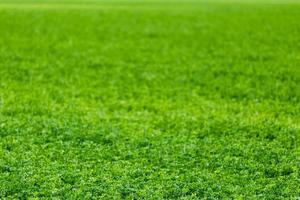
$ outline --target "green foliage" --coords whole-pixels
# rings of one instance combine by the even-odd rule
[[[219,1],[179,2],[147,1],[143,2],[133,1],[105,2],[89,1],[65,2],[43,1],[19,2],[15,0],[0,3],[0,199],[200,199],[292,199],[300,196],[300,125],[300,39],[299,35],[300,5],[293,2],[278,4],[274,1],[245,3]]]

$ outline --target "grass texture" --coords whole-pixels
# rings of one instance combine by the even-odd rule
[[[0,199],[295,199],[300,197],[300,25],[300,2],[294,1],[160,1],[0,1]]]

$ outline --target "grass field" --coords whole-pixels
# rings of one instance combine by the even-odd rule
[[[300,8],[300,1],[240,0],[154,1],[70,1],[6,1],[0,0],[0,199],[202,199],[295,199],[300,197]]]

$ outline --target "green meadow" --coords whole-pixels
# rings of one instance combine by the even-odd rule
[[[0,199],[295,199],[300,198],[300,1],[292,0],[201,0],[197,1],[161,0],[71,1],[45,0],[0,0]]]

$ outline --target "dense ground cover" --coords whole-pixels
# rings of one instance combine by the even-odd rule
[[[207,198],[211,199],[236,198],[295,198],[300,196],[300,149],[299,144],[300,130],[300,3],[272,1],[240,2],[213,1],[185,2],[159,1],[78,2],[46,1],[0,1],[0,198],[70,198],[74,199],[103,198],[188,199]]]

